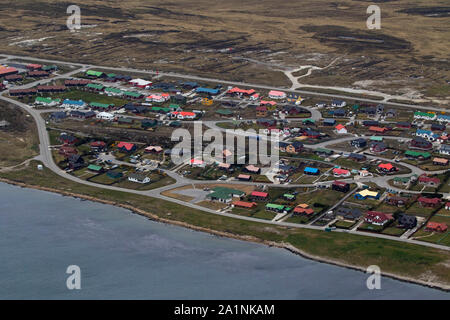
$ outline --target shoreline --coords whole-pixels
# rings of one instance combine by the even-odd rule
[[[60,190],[52,188],[29,184],[15,181],[0,177],[0,182],[17,186],[23,188],[32,189],[60,194],[60,195],[119,207],[130,211],[153,221],[177,226],[190,229],[194,231],[203,232],[213,235],[232,239],[260,244],[271,247],[275,247],[286,250],[292,253],[307,259],[353,270],[366,273],[366,269],[360,266],[350,264],[336,260],[326,258],[309,254],[299,249],[288,243],[282,243],[270,241],[250,236],[240,235],[197,226],[180,221],[162,218],[150,212],[135,208],[130,205],[85,195]],[[446,292],[450,292],[450,285],[446,285],[441,283],[429,282],[391,273],[381,272],[382,276],[397,280],[427,287],[439,290]]]

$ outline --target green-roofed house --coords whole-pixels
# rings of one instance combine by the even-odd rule
[[[373,136],[371,136],[370,139],[371,141],[375,141],[379,142],[383,141],[383,137]]]
[[[92,102],[89,104],[91,108],[99,110],[108,110],[114,107],[114,104],[109,104],[94,102]]]
[[[224,203],[228,203],[232,201],[234,199],[232,198],[237,198],[241,199],[245,194],[246,193],[240,190],[223,187],[215,187],[214,189],[213,187],[213,192],[207,195],[206,197],[212,201],[216,201]]]
[[[91,164],[87,167],[88,170],[96,173],[100,173],[103,172],[103,167],[97,165]]]
[[[315,120],[313,119],[308,119],[310,118],[302,120],[302,123],[305,124],[315,124]]]
[[[163,107],[153,106],[155,107],[151,107],[150,110],[151,112],[166,113],[173,111],[171,108],[167,107]]]
[[[43,71],[47,71],[47,72],[51,71],[55,71],[59,69],[58,68],[56,65],[44,65],[42,68]]]
[[[122,90],[119,90],[121,89],[110,87],[106,87],[108,88],[105,88],[104,92],[109,96],[122,96],[123,94]]]
[[[411,177],[396,177],[392,180],[394,185],[400,186],[404,186],[408,187],[411,181]]]
[[[405,152],[405,156],[409,158],[424,160],[430,159],[431,158],[431,154],[427,152],[422,152],[416,151],[408,150]]]
[[[288,201],[294,201],[296,198],[296,196],[292,194],[284,193],[286,194],[283,194],[282,198]]]
[[[54,99],[47,97],[36,97],[34,104],[38,105],[49,106],[55,106],[60,104],[61,100],[59,99]]]
[[[87,90],[94,91],[102,91],[104,90],[104,86],[102,84],[90,83],[85,86],[85,87]]]
[[[267,211],[271,211],[279,213],[287,213],[291,211],[292,209],[289,207],[282,205],[270,203],[266,204],[265,208]]]
[[[134,99],[139,99],[143,98],[143,94],[142,94],[138,92],[130,91],[127,91],[123,92],[124,97]]]
[[[324,148],[318,148],[314,151],[317,155],[324,156],[329,156],[333,154],[334,152],[332,150]]]
[[[416,111],[414,114],[414,118],[416,119],[433,120],[437,118],[436,114],[431,112],[426,112]]]
[[[103,77],[106,75],[103,72],[91,70],[88,70],[86,73],[87,76],[90,77],[94,77],[96,78]]]
[[[109,178],[114,179],[118,179],[122,177],[123,177],[123,173],[119,171],[111,170],[106,173],[106,174]]]

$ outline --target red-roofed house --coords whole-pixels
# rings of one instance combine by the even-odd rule
[[[349,170],[339,168],[335,168],[331,171],[333,171],[333,175],[336,177],[349,177],[351,175]]]
[[[445,223],[429,222],[428,223],[425,228],[425,230],[429,231],[440,232],[446,232],[448,228],[446,224]]]
[[[370,126],[368,130],[376,133],[380,133],[382,134],[388,131],[388,129],[384,127],[372,126]]]
[[[439,206],[441,202],[440,198],[433,198],[419,197],[418,200],[421,206],[426,207],[431,207],[433,208]]]
[[[393,220],[393,216],[391,214],[387,214],[382,212],[374,211],[369,211],[366,213],[365,220],[367,222],[373,224],[382,226],[389,222]]]
[[[244,90],[246,89],[241,89],[237,87],[235,87],[231,89],[226,93],[230,94],[243,95],[249,96],[255,94],[255,90],[254,89]]]
[[[250,195],[250,197],[252,200],[259,201],[264,201],[268,199],[268,193],[264,192],[257,191],[253,191]]]
[[[332,189],[337,191],[344,192],[348,192],[350,189],[350,184],[342,181],[334,181],[332,185]]]
[[[445,206],[446,211],[447,210],[450,210],[450,202],[447,202]]]
[[[428,187],[437,187],[439,186],[441,182],[439,178],[433,178],[426,175],[427,174],[421,174],[418,179],[418,183],[422,185],[426,185]]]
[[[399,170],[390,163],[382,163],[378,165],[378,170],[385,173],[388,173],[398,171],[396,170]]]
[[[233,201],[232,204],[235,207],[239,207],[243,208],[250,209],[258,205],[254,202],[248,202],[237,200],[235,201]]]
[[[118,149],[123,152],[134,152],[136,149],[136,145],[132,143],[123,142],[119,142],[117,146]]]
[[[251,180],[251,176],[249,175],[241,174],[240,173],[237,177],[238,180],[243,181],[249,181]]]
[[[314,210],[310,208],[304,208],[297,206],[293,211],[294,214],[296,214],[303,215],[301,214],[312,215],[314,212]]]
[[[348,133],[347,129],[344,125],[340,124],[338,124],[335,128],[337,133],[340,134],[346,134]]]

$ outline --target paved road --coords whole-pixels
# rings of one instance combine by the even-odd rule
[[[195,181],[184,178],[170,171],[165,170],[165,172],[176,180],[175,184],[161,188],[147,191],[140,191],[98,184],[80,179],[67,173],[59,168],[54,161],[50,149],[50,144],[49,137],[44,119],[40,115],[40,111],[28,107],[27,105],[0,94],[0,100],[8,102],[26,110],[32,116],[36,123],[40,142],[40,154],[36,159],[40,160],[44,165],[58,175],[74,182],[94,187],[148,196],[179,204],[183,206],[222,216],[224,216],[261,223],[277,225],[281,225],[294,228],[300,228],[318,230],[323,230],[323,227],[308,225],[302,225],[284,222],[263,221],[260,219],[227,213],[220,213],[214,210],[203,207],[165,196],[161,194],[162,191],[183,185],[195,183],[200,184],[217,183],[217,181]],[[404,239],[396,237],[380,234],[365,233],[358,231],[351,231],[338,229],[333,232],[344,232],[353,234],[397,241],[435,248],[450,251],[450,247],[408,239]],[[275,185],[278,187],[292,188],[297,186],[302,187],[315,185],[310,184],[308,185]],[[236,184],[250,184],[255,185],[255,183],[247,182],[236,182]],[[60,77],[68,76],[67,74],[58,76]],[[331,181],[326,183],[333,183]]]

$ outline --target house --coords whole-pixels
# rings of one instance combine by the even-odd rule
[[[158,121],[155,119],[144,119],[142,120],[141,121],[141,128],[146,129],[152,128],[157,126],[158,125]]]
[[[386,151],[387,149],[387,147],[384,142],[372,142],[370,145],[370,151],[374,153],[381,153]]]
[[[416,111],[414,114],[414,118],[416,119],[431,120],[435,120],[436,118],[436,114],[431,112],[426,112]]]
[[[421,137],[428,140],[428,141],[432,142],[438,139],[441,136],[438,134],[436,134],[429,130],[417,129],[416,132],[416,136]]]
[[[356,208],[338,207],[340,208],[336,209],[335,214],[338,218],[346,220],[353,220],[351,221],[357,220],[362,216],[362,212],[358,209]]]
[[[146,99],[147,102],[163,103],[169,100],[170,99],[170,95],[166,94],[152,94],[146,97]]]
[[[147,153],[155,153],[157,154],[162,152],[163,150],[164,149],[160,146],[149,146],[145,148],[144,152]]]
[[[109,121],[113,121],[115,118],[115,116],[113,114],[105,112],[101,112],[96,115],[96,117],[97,119]]]
[[[269,203],[267,205],[266,203],[265,209],[268,211],[272,211],[278,213],[288,213],[292,209],[286,206],[277,204]]]
[[[331,106],[334,107],[345,107],[347,105],[345,101],[341,100],[333,100]]]
[[[133,79],[128,82],[131,85],[135,87],[143,88],[143,89],[147,87],[152,85],[152,83],[153,82],[138,78],[137,79]]]
[[[0,68],[0,77],[4,77],[10,75],[17,74],[19,70],[13,67],[3,67],[5,68]]]
[[[42,65],[38,64],[35,64],[31,63],[27,65],[26,64],[26,69],[31,70],[38,70],[42,69]]]
[[[431,158],[431,154],[427,152],[420,152],[409,150],[408,149],[405,153],[405,156],[408,158],[413,159],[426,160]]]
[[[352,144],[350,145],[356,148],[363,148],[367,146],[367,141],[365,139],[361,138],[356,138],[358,139],[351,140],[350,144]]]
[[[102,72],[93,70],[89,70],[86,72],[86,76],[90,78],[98,78],[107,76]]]
[[[138,105],[136,105],[132,103],[128,103],[123,106],[123,107],[126,111],[137,114],[145,113],[148,109],[146,106]]]
[[[390,205],[398,207],[402,207],[406,205],[408,201],[408,199],[403,197],[397,196],[390,196],[386,198],[385,201]]]
[[[433,187],[435,188],[439,186],[441,182],[439,178],[435,178],[427,176],[426,174],[419,175],[418,182],[420,185],[424,185],[428,187]]]
[[[251,180],[251,176],[250,175],[240,174],[237,176],[237,180],[242,181],[249,181]]]
[[[134,119],[129,117],[125,117],[119,116],[121,117],[117,118],[117,123],[120,124],[128,125],[132,125],[134,121]]]
[[[433,146],[431,142],[428,141],[421,137],[415,137],[411,140],[410,145],[410,147],[416,149],[428,150],[432,149]]]
[[[450,202],[447,202],[445,206],[446,211],[447,210],[450,210]]]
[[[88,170],[95,173],[102,173],[104,169],[103,168],[103,167],[97,165],[91,164],[89,166],[88,164],[87,170]]]
[[[412,229],[416,227],[417,225],[417,219],[415,216],[404,214],[403,213],[399,215],[398,220],[398,227],[405,229]]]
[[[253,202],[247,202],[239,200],[236,200],[232,202],[232,206],[246,209],[251,209],[256,206],[257,206],[257,203]]]
[[[295,201],[296,197],[294,194],[284,193],[286,194],[283,194],[281,198],[287,201]]]
[[[367,159],[367,157],[365,155],[356,153],[350,153],[348,157],[351,160],[359,162],[366,161]]]
[[[354,197],[359,200],[374,199],[379,199],[380,195],[380,193],[375,191],[372,191],[368,189],[364,189],[364,190],[357,192]]]
[[[59,121],[63,120],[67,118],[67,116],[66,112],[62,111],[58,111],[60,112],[54,112],[49,115],[50,120],[58,122]]]
[[[37,105],[50,106],[55,106],[59,104],[60,102],[60,100],[59,99],[55,99],[42,97],[36,97],[35,102],[33,102]]]
[[[117,88],[112,87],[108,87],[103,91],[109,96],[122,96],[123,94],[122,90],[121,90]]]
[[[333,182],[332,186],[332,190],[333,190],[346,193],[349,192],[350,188],[350,184],[342,181],[337,181],[337,180]]]
[[[212,201],[216,201],[224,203],[228,203],[232,201],[234,197],[235,198],[241,199],[245,194],[245,192],[239,190],[223,187],[217,187],[213,188],[212,193],[208,194],[206,197],[210,199]]]
[[[426,231],[439,232],[444,233],[442,232],[447,232],[448,228],[448,227],[445,223],[429,222],[428,223],[425,228]]]
[[[334,168],[332,171],[334,176],[337,177],[350,177],[351,175],[350,171],[345,169],[339,168]]]
[[[323,125],[326,126],[334,126],[336,124],[336,120],[335,119],[331,119],[327,118],[325,119],[323,119]]]
[[[435,157],[434,159],[433,157],[433,164],[436,165],[447,166],[449,162],[449,160],[444,158],[439,158]]]
[[[318,168],[306,167],[304,170],[304,174],[309,175],[318,175],[320,174],[320,170]]]
[[[125,91],[121,93],[123,94],[123,96],[128,99],[135,99],[135,100],[143,98],[144,96],[143,94],[138,92],[132,91]],[[165,101],[168,101],[170,97],[169,94],[164,94],[164,92],[161,96],[163,97]]]
[[[314,105],[318,108],[323,108],[327,106],[328,105],[324,102],[319,102]]]
[[[383,134],[390,130],[389,129],[385,127],[374,126],[370,126],[369,129],[369,131],[373,132],[377,134]]]
[[[226,171],[230,171],[231,169],[231,164],[229,163],[219,163],[218,166],[218,168]]]
[[[249,165],[245,167],[245,170],[248,172],[255,174],[259,174],[261,171],[261,169],[253,165]]]
[[[344,125],[340,124],[339,124],[334,128],[336,129],[336,133],[341,134],[346,134],[348,133],[347,129]]]
[[[306,208],[302,206],[298,205],[300,206],[295,207],[293,211],[293,215],[303,215],[310,216],[314,214],[314,210],[310,208],[306,207]]]
[[[440,149],[439,150],[439,154],[450,156],[450,145],[441,145]]]
[[[142,184],[146,184],[151,182],[151,179],[148,177],[142,174],[136,173],[130,173],[128,177],[128,181],[129,181]]]
[[[269,91],[268,95],[270,99],[276,99],[280,100],[281,99],[285,99],[287,97],[286,93],[280,91],[272,90],[270,91]]]
[[[196,115],[194,112],[189,112],[183,111],[177,112],[179,111],[174,111],[170,113],[170,114],[172,118],[176,118],[180,120],[189,119],[195,119]]]
[[[81,80],[75,79],[67,79],[69,80],[65,80],[64,85],[68,87],[72,87],[85,86],[91,82],[90,80],[80,79]]]
[[[397,117],[397,111],[394,109],[390,109],[385,112],[385,117],[388,118],[393,118]]]
[[[267,117],[268,113],[268,111],[267,107],[263,106],[260,106],[256,107],[256,117]]]
[[[212,95],[210,96],[218,95],[220,92],[220,90],[218,89],[205,88],[201,87],[197,87],[195,90],[196,93],[199,94],[203,94]]]
[[[302,151],[304,146],[302,142],[298,141],[295,141],[290,144],[287,145],[285,149],[287,153],[294,154],[298,153]]]
[[[269,194],[265,192],[256,191],[252,191],[250,195],[250,199],[252,199],[254,201],[264,201],[268,200],[268,198]]]
[[[65,146],[61,146],[58,151],[59,154],[65,156],[63,157],[68,158],[72,155],[78,154],[78,152],[76,148],[64,145]]]
[[[376,225],[383,226],[390,222],[394,220],[392,215],[381,212],[375,211],[368,211],[366,214],[365,218],[365,222]]]
[[[93,83],[88,83],[84,88],[89,91],[95,92],[99,92],[104,90],[105,87],[101,84]]]
[[[114,107],[114,104],[107,104],[95,102],[92,102],[89,104],[92,109],[97,110],[106,111]]]
[[[402,128],[406,128],[408,129],[412,127],[412,124],[410,122],[404,121],[400,121],[396,123],[396,127]]]
[[[21,97],[24,96],[33,95],[37,94],[37,89],[35,88],[31,88],[27,89],[10,89],[9,91],[9,95],[12,96],[17,96]]]
[[[320,156],[322,157],[326,157],[330,156],[335,152],[329,149],[323,148],[318,148],[314,150],[314,152],[315,154]]]
[[[320,137],[320,133],[316,131],[308,129],[304,132],[304,136],[308,136],[307,137],[312,139],[316,139]]]
[[[106,143],[102,141],[95,141],[90,143],[91,150],[95,152],[100,152],[105,150],[106,148]]]
[[[440,205],[441,201],[441,199],[439,198],[431,198],[423,197],[419,197],[418,200],[417,200],[422,207],[427,207],[434,208]]]
[[[70,155],[68,159],[68,165],[70,169],[75,170],[76,170],[84,166],[84,160],[81,156],[77,154],[72,154],[74,155]]]
[[[87,119],[92,118],[96,116],[95,112],[91,111],[83,111],[73,110],[69,112],[70,117],[80,119]]]
[[[206,165],[205,161],[204,161],[200,159],[198,159],[192,158],[190,161],[190,165],[193,167],[198,167],[202,168],[206,166]]]
[[[122,152],[128,153],[136,151],[137,147],[134,143],[122,142],[122,141],[117,144],[117,148]]]
[[[66,86],[64,85],[41,85],[37,86],[38,93],[54,93],[63,92],[67,90]]]
[[[446,130],[446,126],[443,124],[439,124],[433,123],[431,126],[431,130],[434,131],[444,131]]]
[[[363,125],[367,127],[375,126],[379,126],[379,122],[374,120],[365,120],[364,122],[363,120]]]
[[[398,169],[390,163],[382,163],[378,165],[378,171],[384,173],[391,173],[397,171],[398,171]]]
[[[444,115],[440,114],[442,115],[438,115],[436,120],[441,123],[450,123],[450,115]]]
[[[75,100],[65,99],[62,103],[61,107],[65,108],[78,109],[84,108],[86,105],[86,103],[84,101],[80,100]]]
[[[409,177],[394,177],[393,182],[394,185],[401,186],[409,186],[410,182],[411,182],[411,178]]]
[[[27,73],[28,77],[38,78],[42,78],[47,77],[50,75],[48,72],[40,70],[36,71],[30,71]]]
[[[256,93],[254,89],[244,90],[246,89],[241,89],[237,87],[235,87],[227,91],[227,94],[231,95],[242,96],[250,96]]]
[[[74,145],[78,140],[77,138],[71,135],[65,133],[61,133],[59,137],[58,136],[58,140],[62,143],[66,145]]]

